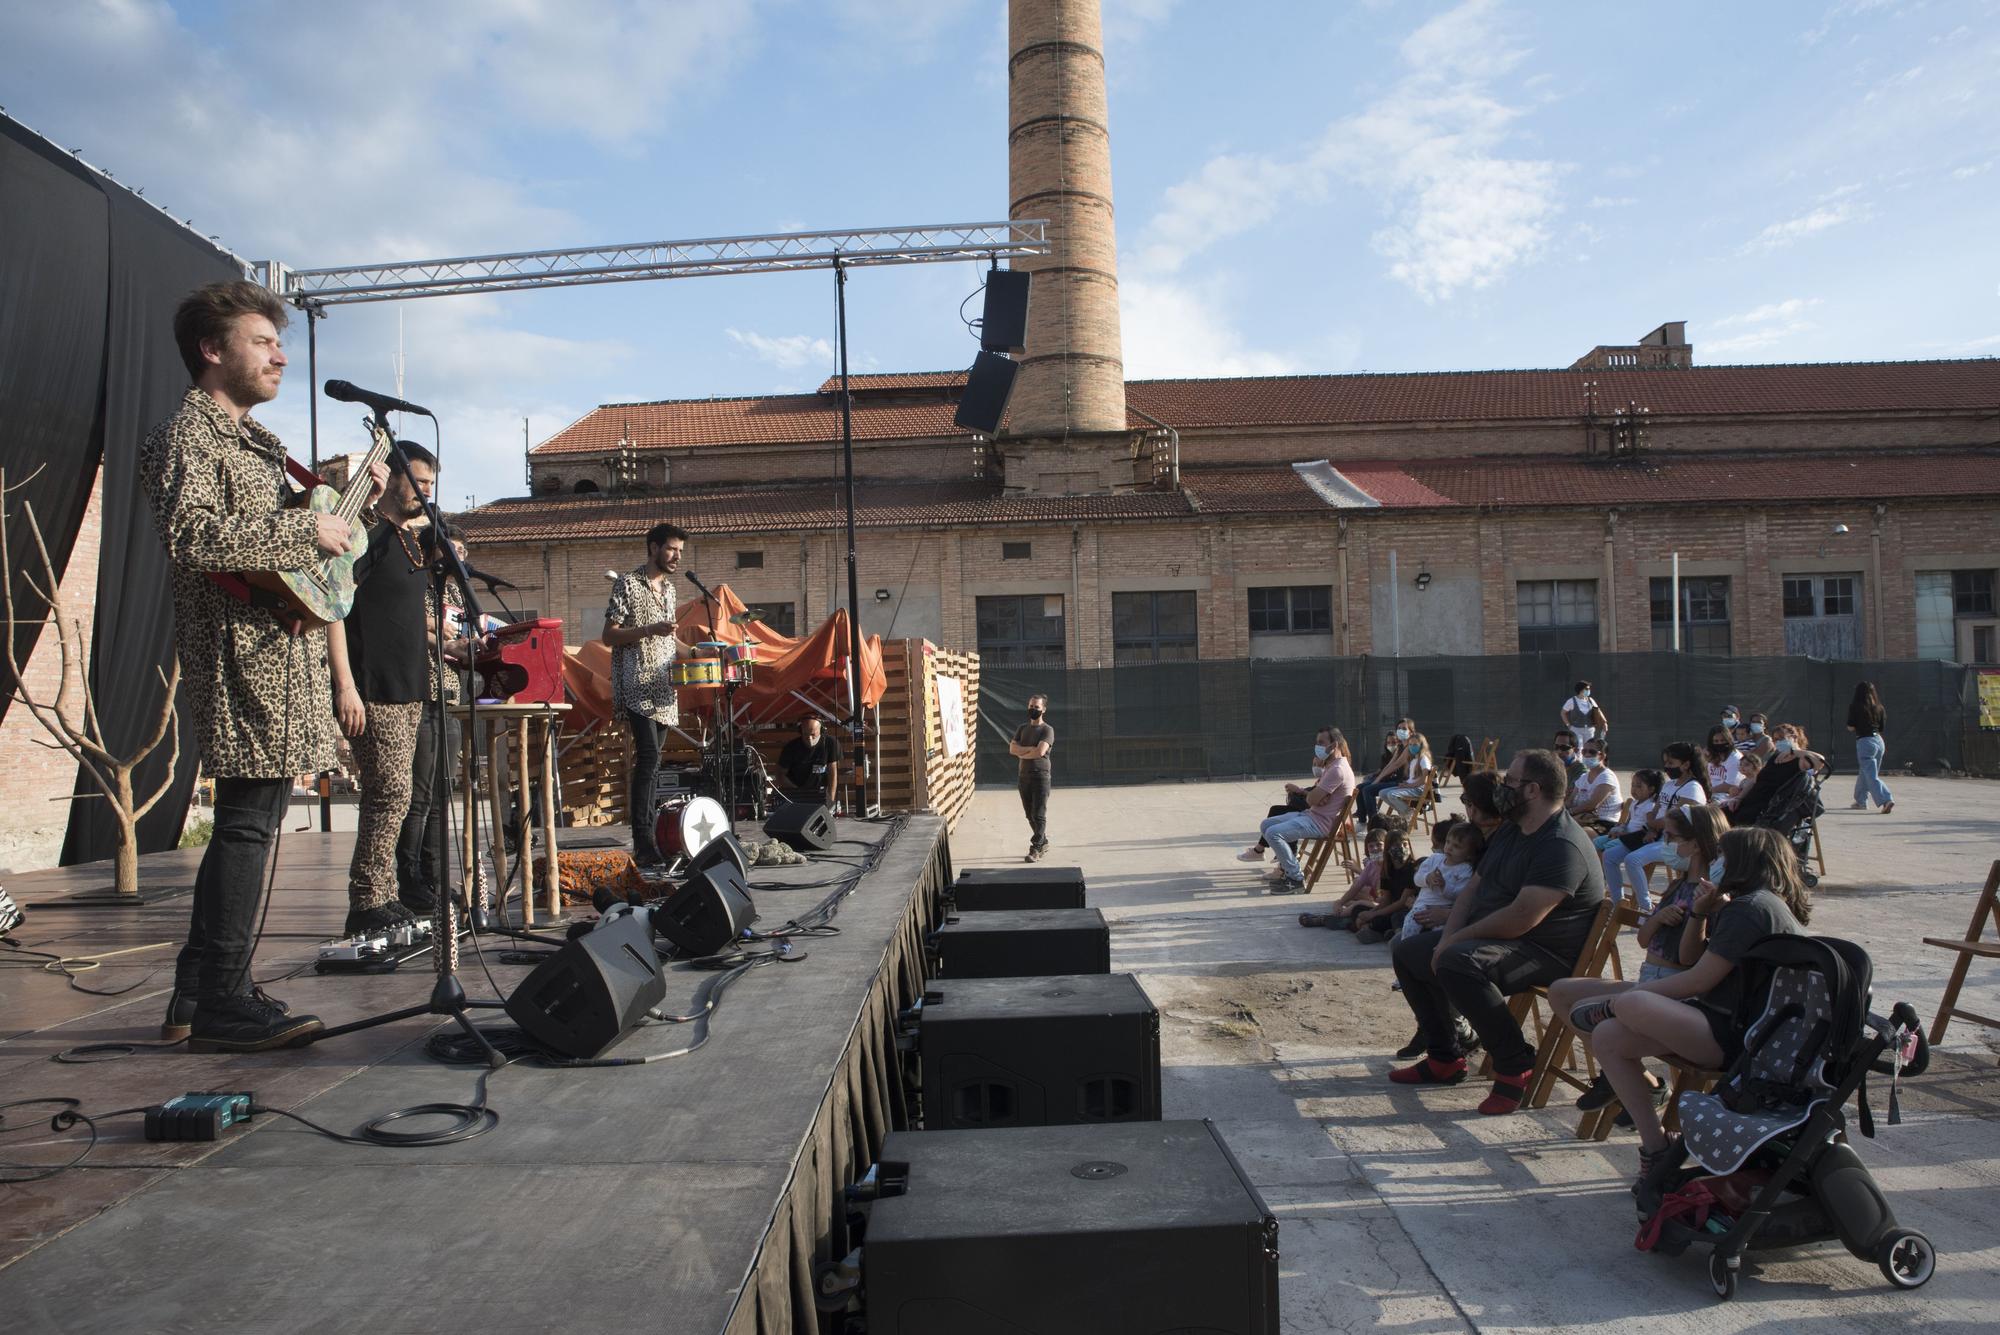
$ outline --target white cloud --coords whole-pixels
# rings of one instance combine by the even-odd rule
[[[1790,298],[1765,304],[1741,313],[1720,317],[1710,322],[1707,328],[1736,331],[1721,338],[1701,340],[1701,351],[1706,359],[1736,356],[1785,343],[1798,335],[1817,328],[1816,323],[1807,317],[1807,312],[1822,303],[1820,298]]]
[[[1950,173],[1952,179],[1961,180],[1972,178],[1988,171],[1993,167],[1994,161],[1990,159],[1979,164],[1966,166],[1955,169]]]
[[[1743,254],[1774,250],[1848,222],[1865,220],[1872,212],[1865,204],[1843,202],[1827,206],[1817,207],[1802,215],[1768,225],[1740,249]]]
[[[1513,70],[1528,54],[1508,41],[1494,0],[1469,0],[1419,26],[1401,45],[1402,78],[1361,112],[1338,120],[1315,142],[1289,154],[1218,156],[1166,193],[1163,210],[1146,226],[1129,254],[1144,274],[1172,273],[1200,249],[1262,225],[1291,205],[1322,197],[1336,181],[1365,190],[1389,217],[1372,242],[1389,263],[1389,273],[1428,303],[1487,286],[1536,256],[1549,241],[1562,163],[1507,156],[1500,150],[1520,113],[1489,92],[1488,84]]]
[[[1120,282],[1120,316],[1125,367],[1129,379],[1274,375],[1300,371],[1302,366],[1285,355],[1253,348],[1220,309],[1221,295],[1214,279],[1203,285],[1125,276]]]
[[[731,327],[726,330],[727,336],[736,344],[752,353],[759,359],[781,369],[792,370],[808,367],[830,368],[834,357],[834,347],[827,338],[802,334],[778,336],[770,336]]]
[[[1590,198],[1587,206],[1594,209],[1627,207],[1635,205],[1639,202],[1636,197],[1626,196],[1613,197],[1598,195]]]

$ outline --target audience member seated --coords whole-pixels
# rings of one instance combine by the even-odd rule
[[[1440,851],[1436,851],[1418,867],[1416,896],[1398,928],[1398,936],[1406,938],[1445,925],[1453,905],[1470,882],[1487,844],[1484,834],[1470,820],[1448,819],[1438,826],[1446,834]],[[1397,1052],[1397,1058],[1406,1060],[1423,1054],[1428,1043],[1420,1027],[1410,1042]],[[1461,1045],[1470,1048],[1479,1040],[1456,1018]],[[1365,933],[1359,939],[1369,940]]]
[[[1261,838],[1272,847],[1278,864],[1274,870],[1271,894],[1304,893],[1304,874],[1295,854],[1294,841],[1308,838],[1321,839],[1331,835],[1343,806],[1354,790],[1355,780],[1349,757],[1348,743],[1338,729],[1327,729],[1329,755],[1315,785],[1306,795],[1306,809],[1271,816],[1260,825]]]
[[[1747,754],[1756,754],[1761,760],[1767,760],[1772,750],[1772,740],[1768,732],[1769,721],[1763,713],[1753,712],[1744,717],[1737,745],[1739,750]]]
[[[800,719],[797,736],[786,743],[780,754],[779,767],[784,778],[784,795],[795,801],[825,802],[829,807],[836,803],[839,764],[842,752],[839,742],[829,734],[823,733],[821,719],[814,714]]]
[[[1740,743],[1746,734],[1742,719],[1742,713],[1736,705],[1730,704],[1723,707],[1721,716],[1722,726],[1732,734],[1732,740]]]
[[[1763,762],[1759,756],[1749,752],[1739,752],[1739,777],[1735,785],[1723,792],[1711,795],[1723,810],[1732,814],[1736,812],[1741,799],[1754,785],[1756,779],[1763,767]]]
[[[1699,889],[1681,925],[1680,956],[1697,962],[1682,972],[1640,983],[1625,991],[1586,999],[1571,1010],[1571,1023],[1583,1034],[1616,1096],[1632,1116],[1640,1141],[1639,1184],[1643,1185],[1670,1145],[1655,1109],[1643,1061],[1649,1057],[1672,1056],[1705,1070],[1726,1070],[1740,1054],[1742,1038],[1733,1018],[1743,988],[1738,963],[1752,946],[1770,934],[1802,934],[1812,909],[1790,846],[1773,830],[1736,828],[1722,835],[1723,878]]]
[[[1636,939],[1646,953],[1635,983],[1643,983],[1677,974],[1695,962],[1695,957],[1681,958],[1685,919],[1701,889],[1717,882],[1722,878],[1721,837],[1729,828],[1727,819],[1712,806],[1678,807],[1668,815],[1664,828],[1669,847],[1668,864],[1674,875],[1657,908],[1639,924]],[[1588,998],[1627,990],[1637,984],[1605,978],[1564,978],[1549,987],[1550,1008],[1564,1015]],[[1585,1112],[1603,1106],[1613,1096],[1610,1086],[1601,1073],[1575,1103]],[[1619,1125],[1630,1125],[1629,1113],[1620,1113]],[[1648,1078],[1656,1092],[1665,1086]]]
[[[1346,927],[1349,916],[1360,909],[1372,907],[1378,903],[1383,873],[1383,859],[1387,833],[1381,830],[1369,830],[1365,837],[1362,863],[1347,891],[1327,912],[1302,912],[1299,916],[1300,925],[1311,927]]]
[[[1709,730],[1704,757],[1708,792],[1712,798],[1726,790],[1732,790],[1739,780],[1742,755],[1737,749],[1730,730],[1725,726],[1719,725]]]
[[[1357,910],[1348,920],[1347,928],[1361,939],[1372,944],[1379,944],[1392,936],[1416,898],[1419,865],[1416,861],[1409,832],[1402,830],[1390,830],[1386,839],[1382,879],[1376,906]],[[1438,851],[1434,829],[1433,856]],[[1427,857],[1422,865],[1428,865],[1431,859]]]
[[[1386,743],[1384,760],[1372,778],[1360,784],[1357,793],[1356,819],[1364,827],[1374,824],[1377,816],[1377,804],[1381,794],[1402,784],[1415,757],[1412,753],[1411,742],[1420,736],[1413,719],[1401,718]]]
[[[1763,816],[1776,793],[1806,772],[1824,773],[1828,766],[1825,757],[1809,749],[1809,740],[1804,729],[1797,724],[1781,723],[1770,731],[1771,749],[1753,784],[1738,800],[1734,821],[1737,826],[1753,825]]]
[[[1707,804],[1708,797],[1699,777],[1703,764],[1700,752],[1691,743],[1672,743],[1662,751],[1662,767],[1665,779],[1646,823],[1654,838],[1627,851],[1618,861],[1623,876],[1608,879],[1608,889],[1614,900],[1622,898],[1625,883],[1629,882],[1635,905],[1641,913],[1650,912],[1651,902],[1646,870],[1649,865],[1664,860],[1665,844],[1660,836],[1667,813],[1678,806]],[[1604,866],[1609,877],[1614,862],[1607,851]]]
[[[1405,743],[1400,773],[1389,786],[1378,790],[1377,819],[1382,818],[1385,805],[1399,821],[1407,824],[1424,789],[1434,765],[1427,739],[1422,733],[1413,731]]]
[[[1501,777],[1495,769],[1479,769],[1463,775],[1461,781],[1461,805],[1464,819],[1475,825],[1489,842],[1503,822],[1496,809],[1494,791]]]
[[[1632,782],[1632,795],[1628,811],[1621,802],[1624,815],[1611,830],[1594,838],[1594,844],[1602,859],[1608,887],[1619,873],[1624,854],[1648,841],[1652,835],[1648,820],[1659,809],[1658,794],[1665,781],[1661,770],[1649,768],[1635,771]]]
[[[1267,812],[1267,818],[1306,810],[1308,789],[1287,781],[1284,787],[1287,799],[1285,804],[1271,806]],[[1320,728],[1315,737],[1311,773],[1315,782],[1320,778],[1331,755],[1330,733],[1334,731],[1330,726]],[[1260,862],[1269,844],[1260,835],[1259,840],[1238,856],[1238,861]]]
[[[1618,822],[1624,799],[1621,782],[1610,764],[1606,744],[1595,740],[1584,744],[1582,751],[1582,772],[1573,782],[1567,808],[1573,819],[1594,835],[1609,829]]]
[[[1557,731],[1552,741],[1552,748],[1564,766],[1570,782],[1572,794],[1575,784],[1585,770],[1579,754],[1579,743],[1566,731]]]
[[[1489,844],[1469,885],[1455,902],[1444,925],[1397,941],[1391,954],[1404,997],[1425,1036],[1427,1055],[1414,1065],[1390,1072],[1398,1084],[1458,1084],[1466,1077],[1465,1049],[1453,1022],[1453,1011],[1466,1019],[1491,1058],[1495,1084],[1478,1111],[1491,1116],[1518,1108],[1533,1066],[1534,1050],[1510,1012],[1507,997],[1533,986],[1544,986],[1572,972],[1605,894],[1602,871],[1584,832],[1562,809],[1567,780],[1559,760],[1547,750],[1517,752],[1493,794],[1496,812],[1506,820]]]

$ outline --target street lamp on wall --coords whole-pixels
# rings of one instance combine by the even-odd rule
[[[1420,569],[1414,580],[1414,585],[1419,592],[1426,591],[1432,581],[1432,575],[1425,569]]]

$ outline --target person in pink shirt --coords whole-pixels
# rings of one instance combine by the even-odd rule
[[[1306,794],[1306,809],[1269,817],[1260,825],[1260,836],[1273,849],[1278,865],[1271,894],[1304,893],[1305,884],[1294,846],[1296,840],[1331,836],[1340,813],[1356,786],[1348,744],[1339,729],[1330,729],[1328,736],[1329,755],[1317,781]]]

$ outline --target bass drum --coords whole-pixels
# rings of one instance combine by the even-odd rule
[[[731,829],[731,823],[722,805],[710,796],[691,796],[667,803],[659,809],[655,822],[655,847],[665,860],[691,859],[711,842]]]

